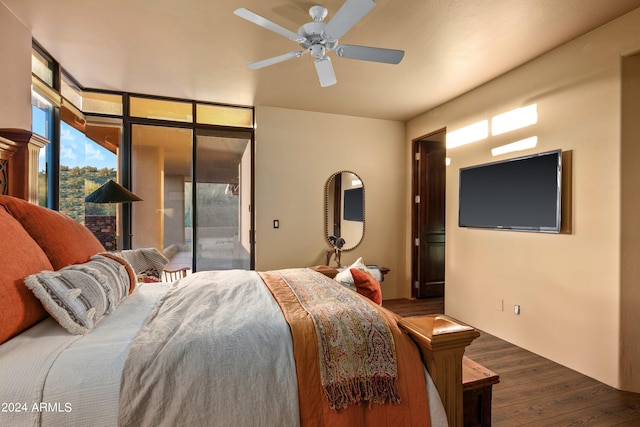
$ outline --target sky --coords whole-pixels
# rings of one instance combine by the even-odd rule
[[[60,164],[66,166],[73,167],[94,166],[99,169],[104,168],[116,168],[116,156],[98,144],[87,138],[79,131],[63,122],[61,128],[61,143]]]
[[[71,167],[95,166],[99,169],[106,168],[116,169],[117,163],[116,155],[112,153],[88,138],[81,132],[61,121],[61,142],[60,165]],[[32,127],[33,132],[47,137],[45,127],[46,127],[45,112],[35,107],[31,109],[33,114]],[[46,164],[46,150],[40,150],[40,165]]]

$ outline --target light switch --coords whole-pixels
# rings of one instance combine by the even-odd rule
[[[279,228],[279,220],[275,219],[277,220],[273,220],[273,228]]]

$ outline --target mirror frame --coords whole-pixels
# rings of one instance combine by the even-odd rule
[[[342,170],[332,174],[327,180],[325,186],[325,196],[324,200],[325,204],[325,238],[328,244],[333,247],[329,239],[332,234],[329,230],[329,200],[332,180],[343,173],[350,173],[357,177],[362,182],[362,195],[363,209],[362,213],[363,217],[362,224],[362,234],[359,241],[355,245],[349,246],[346,245],[340,250],[345,251],[351,251],[357,248],[361,244],[365,237],[366,211],[365,194],[366,192],[364,183],[359,175],[352,171],[348,170]]]

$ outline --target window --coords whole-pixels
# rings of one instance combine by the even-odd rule
[[[59,210],[79,222],[85,223],[85,215],[104,215],[115,216],[115,208],[108,205],[87,204],[85,211],[85,197],[111,179],[116,180],[117,162],[117,155],[108,150],[85,136],[85,134],[66,122],[61,122],[60,152],[60,193]]]
[[[130,99],[130,116],[135,117],[162,120],[168,120],[182,122],[193,122],[193,110],[192,103],[141,97],[132,96]]]
[[[80,110],[84,109],[83,108],[83,94],[78,83],[67,73],[63,71],[62,75],[60,89],[61,95],[73,105]]]
[[[187,266],[199,258],[201,268],[209,268],[211,248],[237,251],[226,261],[232,268],[253,268],[253,147],[254,111],[252,107],[227,105],[84,88],[68,73],[34,40],[32,52],[32,130],[50,142],[40,153],[38,171],[40,204],[60,211],[87,226],[108,249],[115,249],[114,243],[123,248],[150,246],[161,248],[176,247],[179,253],[187,253]],[[117,204],[113,206],[84,202],[85,197],[111,179],[124,184],[144,200],[134,206]],[[192,251],[192,239],[201,238],[201,250]],[[108,230],[107,241],[101,237]]]
[[[56,117],[59,110],[59,97],[51,90],[45,90],[41,91],[41,85],[34,84],[32,88],[31,99],[32,109],[32,132],[50,141],[44,148],[40,150],[38,160],[38,204],[45,207],[49,207],[49,195],[48,186],[49,174],[53,165],[49,165],[50,158],[49,153],[52,148],[52,143],[56,140],[57,136],[55,130],[57,128]]]
[[[32,89],[32,131],[37,134],[51,141],[52,130],[51,126],[53,118],[53,106],[51,102],[44,97]]]
[[[38,45],[35,42],[32,49],[32,74],[36,76],[50,87],[54,88],[54,75],[55,65],[53,59]]]
[[[35,41],[32,50],[32,90],[31,94],[32,116],[32,132],[43,137],[51,143],[55,137],[55,123],[56,109],[60,103],[60,97],[54,87],[57,68],[55,62]],[[48,173],[51,167],[46,163],[50,144],[39,152],[38,167],[38,203],[42,206],[48,206]]]
[[[242,107],[235,107],[204,104],[196,104],[197,123],[202,124],[218,125],[225,126],[244,127],[249,128],[253,127],[253,109]]]
[[[123,116],[123,103],[121,94],[114,94],[101,92],[89,91],[83,91],[83,103],[82,110],[86,113],[94,113],[119,116]]]

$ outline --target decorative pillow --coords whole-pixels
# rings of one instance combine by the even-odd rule
[[[355,291],[356,289],[352,275],[353,274],[349,271],[354,268],[368,273],[369,272],[366,266],[363,262],[361,256],[351,265],[347,267],[336,275],[334,279],[340,283],[344,286],[350,289]]]
[[[0,196],[0,202],[7,210],[22,226],[38,244],[49,259],[54,270],[58,270],[69,265],[82,263],[88,261],[90,257],[105,250],[95,236],[83,225],[59,212],[35,205],[21,199],[9,196]]]
[[[121,264],[125,269],[127,273],[129,281],[129,295],[133,293],[136,290],[138,281],[137,276],[129,262],[120,256],[119,256],[114,253],[108,252],[104,252],[97,255],[109,258]]]
[[[92,276],[101,284],[105,292],[109,305],[105,308],[105,313],[110,313],[123,300],[128,296],[131,282],[129,274],[125,266],[120,262],[110,257],[102,255],[94,255],[89,262],[67,267],[60,272],[70,270],[81,271]]]
[[[108,309],[109,305],[108,295],[102,283],[106,280],[98,271],[88,271],[91,269],[65,268],[56,272],[46,271],[27,277],[25,283],[42,303],[45,308],[58,322],[64,328],[70,333],[76,335],[87,334],[102,318]]]
[[[368,298],[380,306],[382,303],[382,294],[380,284],[378,280],[368,273],[353,267],[350,271],[353,277],[356,289],[358,293]]]
[[[47,317],[47,313],[40,302],[24,284],[25,277],[43,270],[51,270],[52,266],[48,258],[38,245],[24,229],[7,211],[4,207],[0,206],[0,252],[2,256],[0,272],[0,344],[32,326]]]

